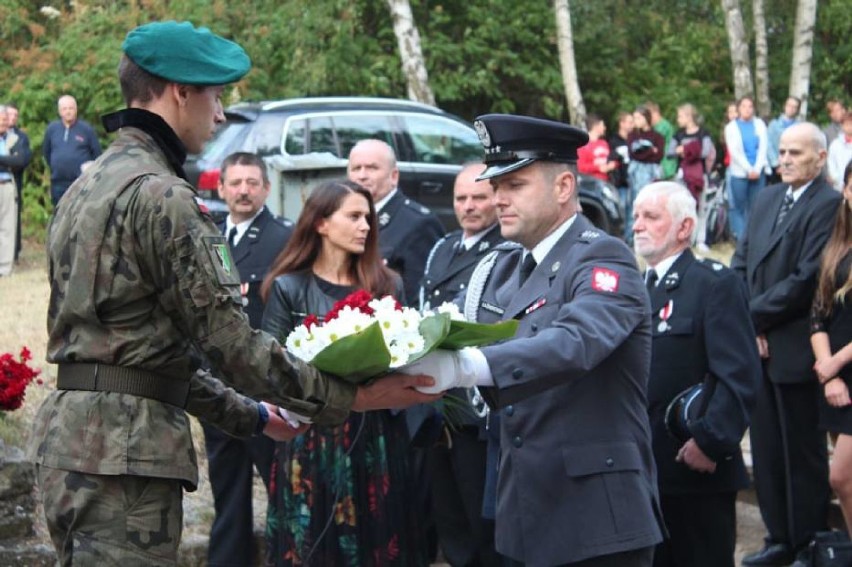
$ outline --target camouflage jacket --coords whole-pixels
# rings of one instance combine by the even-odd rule
[[[290,357],[271,336],[251,329],[243,312],[237,271],[232,264],[225,239],[195,201],[196,191],[175,173],[162,147],[143,129],[125,127],[107,151],[75,183],[62,200],[48,232],[51,295],[48,313],[48,361],[53,362],[96,362],[140,368],[182,381],[191,376],[191,394],[185,410],[242,436],[257,423],[254,407],[198,368],[203,357],[210,362],[218,376],[247,395],[275,403],[328,426],[343,422],[354,399],[355,388]],[[187,417],[181,408],[144,398],[109,392],[59,391],[52,393],[39,410],[30,449],[32,460],[45,466],[98,474],[124,474],[177,478],[196,485],[197,470]]]

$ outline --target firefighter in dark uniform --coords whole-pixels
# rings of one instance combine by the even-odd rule
[[[446,560],[453,566],[488,566],[500,563],[494,547],[494,522],[482,517],[486,464],[486,442],[485,419],[476,415],[468,403],[473,393],[467,389],[454,389],[447,394],[455,399],[449,403],[439,440],[430,450],[429,460],[432,491],[432,507],[440,546]],[[445,302],[451,302],[463,292],[477,263],[503,241],[497,221],[493,190],[488,182],[475,180],[485,169],[484,163],[467,164],[459,173],[454,183],[454,210],[461,229],[450,233],[436,243],[429,255],[420,295],[421,309],[436,308]]]
[[[268,270],[292,234],[293,221],[276,217],[264,206],[271,190],[265,163],[257,154],[238,152],[227,156],[220,166],[219,196],[228,204],[229,214],[217,227],[228,240],[232,258],[240,277],[243,306],[252,328],[261,329],[264,307],[260,294],[261,284]],[[274,453],[274,441],[266,436],[237,439],[206,423],[202,423],[208,460],[209,478],[214,499],[215,515],[211,528],[208,552],[208,566],[218,567],[242,564],[254,556],[252,493],[255,467],[267,487]]]
[[[745,287],[734,272],[717,262],[696,259],[689,248],[696,221],[695,201],[684,187],[671,181],[650,184],[640,191],[634,205],[634,243],[637,254],[647,262],[646,280],[652,307],[652,358],[648,392],[649,413],[663,515],[670,536],[656,548],[654,567],[733,567],[736,536],[736,492],[749,486],[739,442],[749,424],[761,367],[748,310]],[[693,394],[695,385],[701,384],[704,392],[695,403],[696,411],[684,429],[676,420],[675,406],[666,412],[673,399]]]
[[[445,232],[438,219],[430,210],[404,195],[397,187],[399,174],[393,149],[383,141],[369,139],[358,142],[352,149],[349,156],[348,179],[366,188],[373,195],[380,228],[379,246],[381,254],[388,267],[400,274],[403,280],[406,305],[417,306],[418,293],[429,251]]]

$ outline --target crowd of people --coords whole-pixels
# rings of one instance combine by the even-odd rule
[[[268,488],[266,563],[272,565],[425,566],[439,554],[453,566],[732,566],[736,532],[735,495],[749,483],[739,442],[749,426],[758,503],[767,531],[766,546],[744,558],[743,565],[806,565],[808,544],[825,529],[832,489],[852,531],[852,328],[845,301],[852,287],[852,118],[838,100],[830,106],[832,123],[826,131],[798,119],[799,101],[791,97],[767,128],[748,96],[731,105],[719,148],[693,104],[679,105],[675,129],[652,100],[617,117],[618,131],[607,141],[604,120],[590,114],[585,130],[535,117],[487,114],[475,121],[485,158],[462,166],[452,193],[459,229],[446,234],[436,215],[401,192],[394,149],[382,140],[364,138],[350,149],[346,177],[316,185],[295,222],[274,217],[264,205],[271,189],[266,166],[257,154],[233,153],[220,164],[219,194],[230,212],[218,226],[200,206],[181,169],[187,152],[198,152],[224,117],[220,99],[224,86],[245,76],[251,65],[241,46],[187,23],[157,22],[131,30],[124,43],[119,78],[127,108],[103,117],[107,128],[119,134],[103,155],[92,128],[76,118],[76,101],[66,94],[57,101],[61,119],[48,126],[44,144],[55,210],[47,240],[51,283],[48,360],[58,365],[57,387],[38,412],[29,453],[37,472],[48,528],[61,565],[174,565],[182,524],[182,490],[195,490],[198,478],[186,412],[202,419],[215,507],[208,565],[254,565],[251,487],[255,468]],[[338,300],[359,289],[423,310],[453,300],[469,320],[487,323],[516,319],[516,337],[487,347],[434,352],[397,372],[356,388],[291,357],[279,345],[310,314],[322,316]],[[10,126],[10,106],[0,107],[0,276],[12,272],[19,176],[31,156],[26,135]],[[581,213],[578,174],[609,180],[619,189],[628,218],[626,233],[616,238],[595,228]],[[707,193],[714,174],[726,180],[737,247],[730,268],[692,253],[706,251]],[[435,390],[460,401],[460,416],[437,410]],[[834,457],[829,468],[826,433],[834,435]]]

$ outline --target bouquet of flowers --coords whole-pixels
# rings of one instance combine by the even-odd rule
[[[286,338],[285,345],[290,353],[326,372],[334,374],[354,383],[362,383],[385,372],[413,362],[438,348],[454,350],[469,346],[480,346],[513,337],[519,322],[513,320],[492,324],[466,323],[456,305],[446,303],[434,310],[421,315],[417,310],[401,306],[391,295],[375,300],[368,291],[359,290],[336,303],[321,322],[316,315],[310,315]]]
[[[32,357],[28,348],[23,347],[19,356],[19,360],[15,360],[10,352],[0,355],[0,410],[10,411],[17,409],[22,405],[25,395],[25,391],[29,383],[41,372],[30,367],[27,363]]]

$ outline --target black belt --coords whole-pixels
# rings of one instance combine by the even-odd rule
[[[122,367],[99,363],[61,363],[58,370],[57,388],[63,390],[104,391],[134,395],[170,404],[181,408],[185,408],[190,388],[189,380],[183,381],[168,378],[152,372],[131,367]]]

